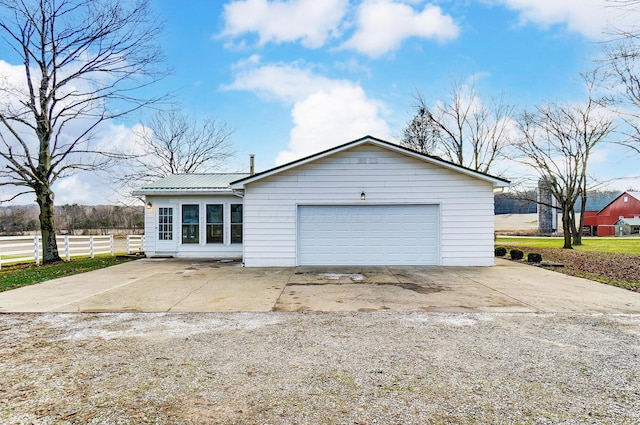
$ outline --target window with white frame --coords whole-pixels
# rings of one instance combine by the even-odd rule
[[[242,235],[243,235],[243,204],[231,204],[231,243],[242,243],[243,241]]]
[[[184,204],[182,207],[182,244],[195,244],[199,243],[199,205],[195,204]]]
[[[215,204],[211,205],[206,205],[206,243],[223,243],[224,239],[224,234],[223,230],[224,224],[224,210],[222,204]]]

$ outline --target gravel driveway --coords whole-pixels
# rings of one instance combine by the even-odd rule
[[[0,424],[459,424],[640,424],[640,315],[600,314],[463,313],[270,313],[140,314],[0,314]]]

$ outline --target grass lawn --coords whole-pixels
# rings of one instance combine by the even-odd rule
[[[125,257],[115,257],[108,255],[106,256],[97,256],[93,259],[89,258],[77,258],[67,262],[62,262],[46,265],[39,266],[33,265],[25,265],[7,266],[0,269],[0,292],[49,280],[57,278],[103,268],[129,261],[132,259]]]
[[[518,237],[498,237],[495,242],[495,247],[502,246],[508,250],[516,248],[525,252],[525,260],[527,253],[540,253],[544,260],[562,264],[564,267],[554,267],[553,270],[566,274],[585,278],[635,291],[640,293],[640,238],[589,238],[583,239],[583,245],[574,247],[574,249],[562,249],[563,242],[562,238]]]
[[[583,239],[583,245],[574,247],[576,251],[597,252],[603,252],[640,255],[640,238],[625,238],[589,237]],[[564,243],[563,238],[555,237],[497,237],[495,244],[497,246],[503,245],[516,246],[521,246],[529,248],[556,248],[561,249]]]

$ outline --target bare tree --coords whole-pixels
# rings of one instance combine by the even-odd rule
[[[87,228],[87,215],[84,207],[77,204],[66,204],[57,208],[57,226],[59,230],[64,230],[67,234],[72,235],[79,234],[78,231]]]
[[[501,157],[504,151],[511,143],[515,126],[512,117],[515,108],[506,102],[502,97],[491,100],[489,105],[483,104],[473,84],[468,87],[454,81],[448,102],[438,101],[431,108],[419,92],[415,97],[416,114],[405,129],[401,141],[402,145],[425,153],[440,156],[454,163],[485,173],[489,172],[495,161]]]
[[[633,149],[636,153],[640,153],[640,26],[629,27],[616,29],[610,40],[603,45],[604,57],[600,64],[607,74],[608,78],[609,88],[615,95],[616,111],[627,125],[623,133],[628,137],[616,143]],[[609,5],[618,9],[625,14],[632,13],[637,15],[640,11],[640,0],[606,0]]]
[[[232,132],[224,122],[211,118],[205,118],[200,121],[191,118],[181,111],[172,110],[168,111],[159,111],[143,126],[137,131],[135,149],[125,163],[126,172],[119,176],[118,180],[130,183],[129,186],[139,187],[141,183],[151,182],[171,174],[183,173],[209,172],[222,166],[234,153],[231,146],[230,139]]]
[[[0,209],[0,234],[10,236],[17,235],[21,235],[25,233],[36,229],[37,219],[36,221],[31,207],[23,206],[12,206]]]
[[[522,138],[515,146],[523,154],[522,161],[534,168],[557,202],[557,208],[561,211],[564,236],[564,248],[571,249],[573,245],[581,245],[583,214],[576,222],[575,205],[580,198],[583,211],[587,201],[588,163],[593,149],[599,144],[606,141],[614,126],[614,116],[603,111],[602,105],[590,96],[585,103],[576,105],[551,103],[539,106],[532,112],[524,111],[518,120]],[[546,205],[555,209],[556,205]]]
[[[55,237],[53,184],[59,179],[82,170],[94,170],[104,166],[114,154],[104,146],[96,147],[94,138],[98,126],[105,121],[131,112],[158,99],[137,97],[139,90],[157,81],[166,74],[157,66],[161,61],[160,50],[155,43],[160,27],[151,12],[148,0],[0,0],[0,33],[3,43],[19,57],[22,68],[21,81],[10,81],[7,75],[0,82],[0,162],[0,186],[14,185],[23,190],[12,198],[34,191],[40,210],[39,214],[45,263],[60,260]]]

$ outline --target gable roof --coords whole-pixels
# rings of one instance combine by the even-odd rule
[[[232,181],[248,177],[249,173],[209,173],[207,174],[173,174],[156,181],[133,191],[132,195],[136,196],[147,195],[180,194],[190,193],[193,194],[204,194],[231,193],[232,191],[229,186]]]
[[[626,193],[633,197],[637,200],[640,201],[640,192],[630,191]]]
[[[626,191],[621,194],[615,198],[595,214],[598,215],[604,211],[615,202],[619,199],[625,195],[628,195],[634,198],[638,201],[640,202],[640,192],[630,191]]]
[[[491,182],[494,186],[503,187],[508,186],[510,182],[505,179],[476,171],[453,163],[434,156],[427,155],[368,135],[367,136],[288,163],[232,182],[230,186],[234,189],[242,189],[244,185],[291,169],[357,146],[369,143],[391,151],[396,152],[428,162],[448,169],[466,174],[472,177]]]

